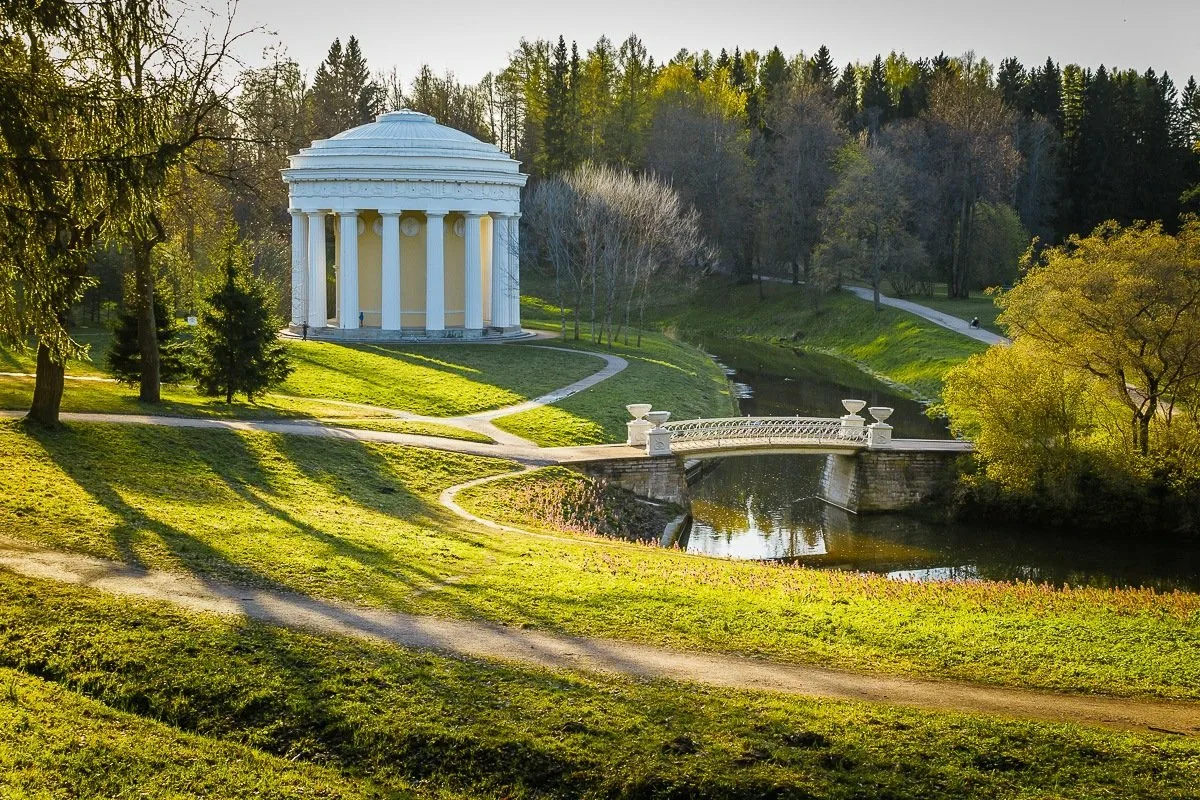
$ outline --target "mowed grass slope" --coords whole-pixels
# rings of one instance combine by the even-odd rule
[[[160,405],[139,402],[137,387],[90,380],[68,380],[62,404],[63,411],[255,419],[318,418],[323,419],[384,417],[387,409],[432,416],[457,416],[519,403],[578,380],[604,368],[603,360],[578,353],[495,345],[356,345],[292,341],[287,343],[295,371],[283,385],[250,404],[241,399],[232,404],[201,396],[189,385],[164,386]],[[33,378],[0,374],[0,409],[27,409],[33,396]],[[0,349],[0,372],[32,372],[35,368],[29,353]],[[104,377],[102,344],[93,348],[92,360],[69,363],[68,375]]]
[[[17,538],[148,567],[174,569],[418,613],[490,620],[569,633],[879,671],[1088,692],[1200,699],[1200,595],[999,584],[907,584],[872,576],[707,559],[650,547],[578,537],[540,538],[480,529],[453,516],[435,501],[443,487],[514,469],[508,462],[396,446],[227,431],[179,430],[134,426],[79,425],[47,433],[11,422],[0,425],[0,531]],[[494,484],[462,499],[485,515],[514,522],[504,488]]]
[[[324,398],[386,407],[431,416],[457,416],[519,403],[586,377],[604,367],[602,360],[573,353],[502,345],[350,345],[292,341],[289,348],[296,371],[277,389],[278,393],[311,398]]]
[[[1147,737],[1061,725],[1025,723],[863,704],[719,690],[671,682],[547,672],[296,632],[207,615],[189,615],[155,604],[0,574],[0,665],[37,674],[70,692],[222,742],[241,742],[277,758],[258,756],[248,764],[317,763],[348,776],[346,794],[368,775],[378,796],[402,796],[414,784],[430,796],[629,798],[920,798],[1183,798],[1193,796],[1200,746],[1195,739]],[[75,700],[62,709],[45,707],[46,718],[65,727]],[[91,746],[108,731],[86,727],[71,736]],[[16,746],[31,749],[21,734]],[[8,710],[0,698],[0,721]]]
[[[364,798],[375,796],[369,783],[325,766],[264,753],[236,742],[215,740],[184,732],[156,720],[170,716],[163,708],[148,717],[114,710],[63,685],[15,670],[0,668],[0,796],[7,798],[160,798],[167,799],[248,797],[285,800],[297,798]],[[146,703],[134,701],[130,691],[118,705],[146,713]],[[0,653],[0,663],[15,660],[16,652],[5,647]],[[39,595],[38,590],[26,585],[26,601]],[[397,797],[414,797],[397,786]]]
[[[876,313],[871,304],[846,293],[836,293],[824,298],[816,308],[802,288],[772,282],[761,287],[766,299],[759,299],[759,286],[730,286],[726,279],[714,278],[703,284],[690,303],[662,311],[660,322],[688,341],[709,337],[740,338],[811,348],[847,359],[924,397],[938,397],[946,371],[987,347],[983,344],[902,311],[885,307]]]
[[[551,405],[499,418],[493,422],[502,429],[545,446],[623,442],[627,437],[626,423],[631,419],[624,406],[638,402],[649,402],[657,409],[670,410],[676,420],[733,415],[737,411],[726,377],[713,360],[697,349],[655,333],[645,333],[639,348],[632,337],[629,345],[615,341],[612,347],[593,344],[590,339],[557,341],[554,345],[584,351],[598,351],[621,356],[629,363],[625,370],[599,384]]]

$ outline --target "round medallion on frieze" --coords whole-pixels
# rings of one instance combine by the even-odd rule
[[[400,226],[402,234],[407,237],[414,237],[418,235],[420,230],[420,223],[414,218],[410,217],[406,217],[401,220],[401,224]]]
[[[455,221],[453,228],[455,235],[461,238],[465,236],[465,222],[461,217]]]
[[[373,232],[378,236],[382,236],[382,221],[379,217],[373,221],[372,228]]]

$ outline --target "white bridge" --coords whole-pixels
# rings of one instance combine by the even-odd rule
[[[779,453],[852,454],[864,450],[897,450],[966,451],[972,449],[969,442],[937,440],[892,439],[893,428],[887,422],[894,410],[888,407],[871,407],[867,409],[874,421],[870,423],[857,413],[867,407],[864,401],[847,399],[841,402],[848,413],[840,417],[736,417],[669,421],[670,412],[651,410],[650,404],[634,404],[626,407],[633,418],[628,424],[628,445],[643,449],[648,456],[680,455],[699,456],[715,456],[766,451]]]
[[[735,417],[665,422],[659,427],[670,434],[670,452],[683,455],[713,454],[722,451],[744,451],[767,450],[774,452],[834,453],[854,452],[869,447],[869,429],[861,423],[848,425],[838,418],[800,417]]]

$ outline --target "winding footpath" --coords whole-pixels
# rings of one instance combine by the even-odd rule
[[[912,301],[887,296],[880,294],[880,304],[911,313],[935,324],[989,345],[1008,345],[1012,343],[1010,339],[980,328],[972,328],[966,320],[944,313]],[[873,291],[868,287],[846,286],[845,289],[862,299],[873,302]]]
[[[25,576],[88,587],[110,594],[167,603],[186,611],[218,614],[315,632],[440,652],[454,656],[491,659],[548,669],[563,669],[690,682],[729,689],[767,691],[831,699],[876,702],[943,711],[990,714],[1021,719],[1081,724],[1200,737],[1200,704],[1071,695],[861,673],[718,654],[689,652],[621,641],[572,637],[479,622],[412,615],[222,582],[181,573],[142,570],[111,561],[39,549],[0,538],[0,567]]]

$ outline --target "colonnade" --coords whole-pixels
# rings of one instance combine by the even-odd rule
[[[464,274],[462,336],[480,336],[490,329],[509,331],[520,328],[519,281],[519,214],[490,213],[492,237],[488,267],[489,287],[483,287],[485,261],[482,250],[482,212],[463,212]],[[314,329],[328,328],[326,217],[336,212],[292,209],[292,326]],[[421,313],[404,307],[415,304],[413,298],[402,296],[401,211],[380,210],[381,270],[380,330],[416,333],[422,330],[403,325],[403,315]],[[425,217],[425,262],[424,333],[432,338],[457,335],[446,333],[445,246],[447,211],[420,210]],[[338,329],[360,328],[359,285],[359,210],[337,212],[337,307],[334,321]],[[416,235],[417,229],[406,231],[407,235]],[[418,224],[414,217],[404,219]]]

